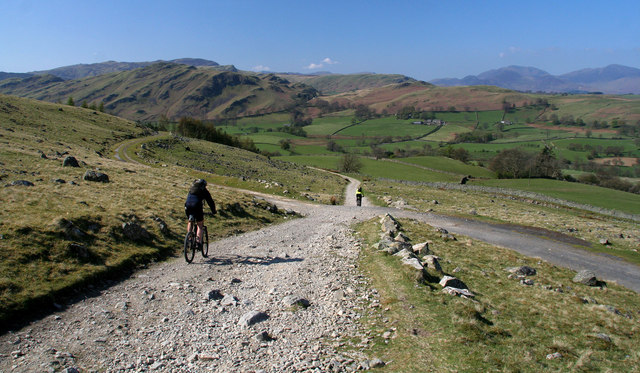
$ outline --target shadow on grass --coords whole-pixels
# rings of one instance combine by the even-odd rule
[[[44,318],[56,312],[64,311],[72,305],[88,298],[98,297],[102,295],[104,291],[131,277],[137,270],[145,268],[151,263],[158,261],[162,261],[175,256],[175,251],[170,243],[178,239],[179,235],[172,233],[164,236],[163,242],[154,241],[150,244],[138,242],[129,242],[133,246],[154,247],[155,252],[135,254],[113,266],[103,266],[102,270],[82,278],[59,289],[27,299],[23,303],[7,305],[0,309],[0,335],[13,330],[18,330],[36,320]]]

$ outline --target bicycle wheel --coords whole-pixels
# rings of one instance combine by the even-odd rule
[[[188,232],[185,238],[184,245],[184,253],[185,259],[187,263],[191,263],[195,255],[196,245],[194,232]]]
[[[202,254],[204,258],[207,258],[208,256],[208,246],[209,244],[207,227],[203,225],[202,249]]]

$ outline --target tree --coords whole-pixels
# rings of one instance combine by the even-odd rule
[[[530,171],[529,159],[531,159],[531,155],[520,149],[516,148],[506,149],[502,151],[492,159],[489,168],[495,172],[499,178],[517,178],[527,176]]]
[[[454,150],[452,154],[452,158],[460,161],[464,163],[468,162],[470,158],[470,153],[465,149],[461,147],[459,147]]]
[[[67,101],[67,105],[71,106],[75,106],[75,101],[74,103],[73,97],[70,96]]]
[[[100,104],[98,108],[99,113],[100,112],[104,112],[104,103],[102,102],[100,102]]]
[[[359,158],[354,154],[350,153],[346,153],[339,161],[338,167],[341,172],[352,173],[358,173],[362,167],[362,164]]]
[[[288,139],[283,139],[279,141],[281,149],[285,150],[289,150],[291,147],[291,141]]]
[[[561,173],[560,163],[557,159],[553,151],[549,146],[545,146],[539,154],[535,158],[532,172],[531,176],[537,177],[550,178],[561,178]]]

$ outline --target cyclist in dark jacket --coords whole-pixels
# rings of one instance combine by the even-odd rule
[[[215,204],[207,188],[207,182],[203,179],[199,179],[194,181],[194,182],[190,188],[185,203],[185,212],[187,216],[193,215],[196,221],[198,227],[197,232],[197,242],[201,246],[203,231],[204,214],[203,207],[203,201],[206,201],[213,215],[217,214]],[[188,223],[187,231],[191,231],[191,222]]]

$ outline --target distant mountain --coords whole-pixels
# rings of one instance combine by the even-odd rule
[[[319,91],[324,95],[329,95],[336,94],[364,89],[377,88],[392,84],[407,83],[418,82],[414,79],[403,75],[395,74],[380,74],[370,73],[348,74],[334,74],[326,72],[320,72],[308,75],[298,74],[287,74],[282,76],[289,80],[303,83],[311,86]]]
[[[619,65],[610,65],[603,68],[599,68],[591,69],[593,68],[584,69],[558,76],[563,79],[574,83],[581,84],[606,83],[626,78],[640,77],[640,69]]]
[[[143,67],[149,66],[156,63],[165,61],[141,62],[125,62],[107,61],[107,62],[88,64],[80,64],[61,67],[49,70],[36,71],[31,74],[39,75],[50,74],[66,80],[71,79],[80,79],[86,77],[97,76],[109,73],[132,70]],[[219,66],[217,62],[201,59],[184,58],[168,61],[169,62],[194,66]]]
[[[238,71],[232,65],[226,66],[221,66],[216,62],[208,60],[196,58],[182,58],[169,61],[137,62],[126,62],[108,61],[99,63],[70,65],[47,70],[36,71],[28,73],[10,73],[0,72],[0,81],[5,79],[14,78],[23,78],[36,75],[53,75],[66,80],[82,78],[101,75],[116,72],[133,70],[138,68],[145,67],[160,62],[169,62],[199,67],[211,67],[216,68],[222,71]]]
[[[103,103],[107,112],[129,119],[150,121],[157,120],[162,116],[174,119],[186,116],[208,119],[229,116],[238,116],[281,111],[317,96],[317,90],[305,85],[294,83],[271,74],[260,75],[229,71],[218,71],[216,66],[197,68],[192,65],[162,62],[132,70],[116,72],[74,80],[65,80],[53,75],[37,75],[21,79],[10,79],[0,82],[0,93],[53,102],[66,102],[71,96],[78,105],[85,101],[88,105]]]
[[[610,65],[604,68],[592,69],[585,69],[557,76],[552,75],[545,71],[533,67],[511,66],[485,72],[475,76],[467,76],[462,79],[450,78],[432,80],[431,83],[440,86],[458,86],[491,85],[520,91],[545,92],[601,92],[611,94],[622,94],[629,93],[640,94],[640,85],[636,83],[640,80],[640,69],[618,65]]]
[[[27,73],[16,73],[0,72],[0,81],[7,79],[14,78],[25,78],[30,76],[33,74]]]

